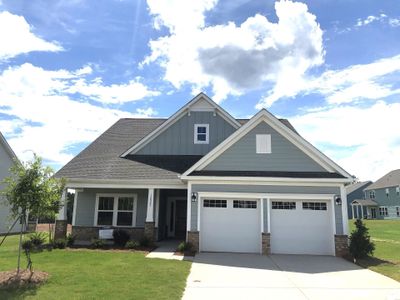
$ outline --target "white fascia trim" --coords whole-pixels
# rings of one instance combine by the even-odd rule
[[[217,113],[221,115],[227,122],[237,129],[241,126],[240,123],[213,101],[206,95],[204,93],[200,93],[180,109],[157,128],[137,143],[131,147],[120,156],[123,157],[133,152],[136,152],[153,140],[169,127],[176,122],[186,114],[190,110],[190,106],[194,103],[201,99],[203,99],[208,102],[216,109]]]
[[[113,180],[109,180],[81,179],[69,179],[66,184],[66,188],[73,188],[71,189],[80,188],[115,188],[146,189],[150,188],[161,189],[187,189],[187,184],[179,180],[137,180],[133,181]]]
[[[202,170],[226,150],[263,121],[270,125],[271,127],[291,142],[307,155],[329,172],[336,171],[346,177],[351,178],[351,175],[344,170],[335,163],[303,138],[292,131],[283,124],[274,116],[264,109],[262,109],[245,124],[224,141],[212,150],[189,169],[181,176],[185,176],[196,170]]]
[[[16,160],[19,161],[18,158],[13,150],[1,132],[0,133],[0,140],[4,147],[6,151],[9,155],[12,160]]]
[[[323,185],[328,184],[334,184],[336,185],[346,183],[353,179],[345,178],[322,178],[318,179],[312,178],[293,178],[271,177],[237,177],[203,176],[182,176],[180,179],[190,181],[191,183],[198,182],[202,184],[223,184],[227,183],[238,184],[241,182],[244,184],[258,185],[259,184],[274,185],[278,183],[284,183],[284,185],[292,184],[297,183],[301,183],[302,185],[317,184]]]
[[[219,198],[238,199],[236,198],[255,199],[282,199],[305,200],[333,200],[335,194],[297,194],[275,193],[251,193],[229,192],[198,192],[199,197],[203,199],[204,198],[212,197]]]

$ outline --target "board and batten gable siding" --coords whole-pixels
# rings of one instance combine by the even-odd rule
[[[203,155],[207,153],[233,133],[236,129],[219,115],[212,112],[197,112],[195,111],[190,113],[190,115],[186,114],[168,128],[158,136],[134,154],[141,155]],[[194,124],[209,124],[209,144],[194,144]]]
[[[76,213],[75,226],[94,226],[94,219],[96,199],[96,194],[137,194],[137,199],[136,227],[144,227],[147,209],[147,204],[148,190],[144,189],[131,189],[127,190],[123,189],[84,189],[81,193],[79,191],[76,206]]]
[[[266,123],[262,122],[253,129],[204,168],[204,170],[227,171],[311,171],[320,172],[326,170],[293,144]],[[271,153],[256,154],[256,134],[271,134]]]
[[[269,186],[247,185],[235,185],[213,184],[209,185],[205,184],[192,184],[192,192],[216,192],[255,193],[264,193],[287,194],[331,194],[340,195],[340,187],[325,187],[303,186]],[[199,201],[191,203],[191,222],[190,226],[192,231],[197,231]],[[336,225],[336,234],[343,234],[342,210],[340,205],[334,205]],[[264,225],[264,231],[267,232],[268,221],[267,204],[266,200],[264,200]]]
[[[5,178],[10,176],[10,169],[13,164],[13,158],[9,154],[4,148],[0,142],[0,190],[3,190],[5,186],[2,182]],[[6,199],[0,195],[0,233],[6,233],[9,229],[13,222],[14,221],[9,218],[10,212],[9,208],[6,204]],[[16,226],[11,232],[16,232],[20,230],[20,226]]]

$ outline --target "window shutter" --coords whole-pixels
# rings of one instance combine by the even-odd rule
[[[271,153],[271,135],[267,134],[258,134],[260,135],[256,135],[256,153],[260,154]]]

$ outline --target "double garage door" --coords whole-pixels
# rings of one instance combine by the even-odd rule
[[[331,202],[326,201],[284,200],[271,200],[269,209],[265,206],[263,210],[270,209],[270,214],[264,213],[265,216],[269,215],[271,219],[269,223],[271,228],[271,252],[286,254],[309,254],[334,255]],[[261,253],[261,233],[263,228],[261,214],[261,200],[219,199],[205,199],[200,202],[201,207],[200,218],[200,251],[219,252],[230,252]]]

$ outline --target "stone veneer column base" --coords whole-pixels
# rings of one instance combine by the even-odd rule
[[[193,248],[193,251],[197,252],[195,253],[199,252],[199,232],[197,231],[188,231],[187,234],[187,242],[191,244]]]
[[[349,249],[348,236],[346,235],[336,235],[334,236],[335,240],[335,256],[340,257],[344,257],[349,255]]]
[[[144,236],[145,236],[152,242],[156,241],[155,240],[156,234],[155,222],[145,222],[144,227]]]
[[[56,220],[55,224],[54,237],[55,241],[57,239],[62,239],[66,238],[67,232],[67,220]]]
[[[270,237],[270,233],[262,233],[262,255],[270,255],[271,253]]]

